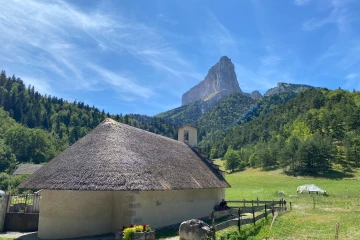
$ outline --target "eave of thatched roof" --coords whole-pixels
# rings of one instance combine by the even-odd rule
[[[45,165],[37,164],[20,164],[18,168],[10,174],[15,175],[30,175],[37,171],[39,169],[43,167]]]
[[[20,188],[33,189],[78,190],[112,190],[121,191],[144,190],[179,190],[188,189],[221,188],[230,186],[219,173],[208,165],[188,146],[184,143],[123,124],[107,119],[85,136],[60,154],[20,185]]]

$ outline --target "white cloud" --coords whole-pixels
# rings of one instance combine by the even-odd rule
[[[350,31],[350,23],[354,20],[350,13],[349,7],[349,3],[353,1],[343,0],[332,0],[331,3],[330,11],[329,15],[323,18],[312,18],[304,22],[302,26],[304,31],[312,31],[322,27],[328,24],[334,24],[336,25],[339,32],[346,32]]]
[[[108,83],[112,86],[118,87],[119,92],[126,92],[124,93],[130,92],[138,96],[146,98],[150,97],[153,93],[151,90],[138,84],[134,79],[130,79],[118,73],[114,73],[103,68],[102,67],[91,64],[89,64],[89,69],[93,70],[94,71],[100,75],[102,80]],[[126,98],[129,99],[131,98]]]
[[[234,63],[237,77],[240,87],[242,91],[250,93],[253,91],[257,90],[263,93],[270,88],[275,87],[278,79],[272,78],[272,77],[265,74],[256,70],[254,71],[251,70],[238,63]]]
[[[211,24],[208,24],[209,28],[202,34],[201,38],[205,45],[209,45],[209,49],[211,49],[211,51],[215,51],[217,56],[222,55],[236,55],[238,52],[238,43],[232,33],[227,29],[225,25],[221,23],[217,17],[209,10],[207,11]]]
[[[53,96],[55,95],[53,90],[49,84],[48,84],[47,80],[41,79],[37,77],[36,78],[28,76],[22,75],[21,78],[23,81],[30,85],[34,86],[35,90],[42,94],[53,95]]]
[[[309,0],[295,0],[294,3],[295,5],[299,6],[303,6],[309,3],[311,1]]]
[[[360,78],[360,74],[356,73],[349,73],[345,78],[349,80],[353,80],[358,79]]]
[[[282,59],[282,58],[276,55],[269,55],[262,57],[260,60],[260,61],[263,66],[273,66],[277,64],[284,59]]]
[[[20,66],[29,72],[24,72],[24,76],[33,76],[30,81],[35,82],[35,77],[39,71],[44,76],[52,76],[41,80],[45,86],[60,85],[57,80],[61,79],[63,89],[80,90],[98,90],[100,85],[105,82],[120,92],[124,92],[145,98],[152,96],[153,92],[152,87],[141,86],[132,78],[118,70],[111,70],[105,67],[98,59],[103,52],[110,53],[116,58],[123,60],[131,56],[136,59],[140,60],[140,64],[148,65],[157,70],[168,73],[178,79],[199,77],[192,66],[164,37],[157,29],[127,18],[120,13],[115,16],[106,11],[101,10],[82,12],[72,5],[62,1],[38,1],[32,0],[24,1],[10,0],[2,3],[0,11],[0,50],[0,63],[5,62],[13,66]]]

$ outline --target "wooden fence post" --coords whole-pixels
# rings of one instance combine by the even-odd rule
[[[239,208],[238,211],[238,230],[240,233],[241,225],[241,208]]]
[[[255,220],[255,213],[254,206],[252,206],[253,219],[253,223],[255,227],[256,218]]]
[[[257,196],[257,206],[259,206],[259,200]]]
[[[210,216],[212,221],[211,222],[213,228],[215,225],[215,215],[214,210],[212,211]]]
[[[313,207],[315,210],[315,199],[313,195]]]
[[[265,202],[265,218],[267,218],[267,204]]]
[[[245,202],[246,200],[244,198],[244,208],[245,206]]]
[[[272,217],[274,217],[274,211],[275,213],[274,208],[274,199],[272,202]]]
[[[292,202],[290,202],[290,211],[292,211]]]
[[[336,240],[340,239],[339,238],[339,233],[340,225],[338,222],[336,225],[335,239]]]

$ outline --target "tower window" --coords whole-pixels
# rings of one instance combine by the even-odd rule
[[[184,132],[184,139],[185,143],[188,143],[189,139],[189,132],[190,131],[186,130]]]

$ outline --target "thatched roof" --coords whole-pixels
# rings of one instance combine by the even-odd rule
[[[81,139],[57,156],[18,187],[29,189],[85,190],[118,190],[122,191],[137,190],[174,190],[230,187],[221,175],[203,160],[188,146],[184,143],[139,129],[107,119]]]
[[[36,171],[44,166],[45,165],[37,164],[20,164],[18,168],[10,174],[15,175],[30,175],[34,173]]]

